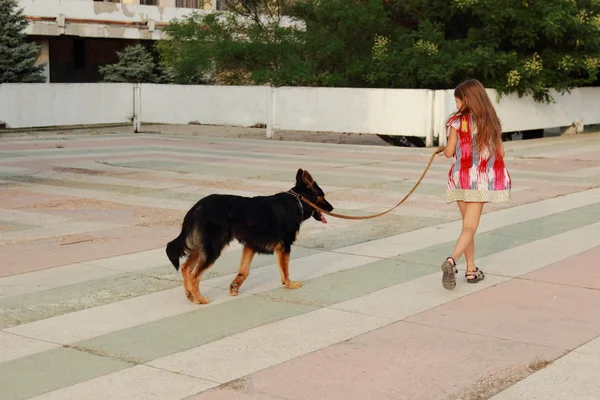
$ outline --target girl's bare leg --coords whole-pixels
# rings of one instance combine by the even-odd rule
[[[478,227],[484,203],[476,202],[459,202],[459,208],[461,207],[460,203],[463,203],[464,210],[463,216],[463,224],[461,233],[456,243],[452,256],[456,260],[460,258],[464,253],[466,257],[472,257],[472,259],[466,261],[474,264],[474,237]],[[467,255],[466,252],[469,246],[472,248],[468,250],[471,254]]]
[[[456,285],[455,270],[455,263],[464,253],[467,259],[467,271],[475,271],[474,270],[474,236],[478,227],[484,203],[466,202],[458,201],[462,216],[462,231],[456,243],[452,256],[443,262],[441,268],[443,272],[442,281],[443,287],[449,290],[454,289]],[[467,275],[472,276],[467,272]]]
[[[467,270],[473,271],[477,267],[475,266],[474,247],[474,237],[466,248],[464,254],[466,261],[467,266]],[[464,223],[465,214],[466,210],[466,203],[463,201],[458,201],[457,203]],[[457,261],[459,258],[453,258]]]

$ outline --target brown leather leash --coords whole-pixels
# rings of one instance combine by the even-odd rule
[[[291,192],[303,201],[312,207],[316,209],[322,213],[336,218],[352,220],[362,220],[375,218],[386,214],[392,211],[401,205],[404,201],[408,199],[421,183],[433,162],[434,158],[444,150],[444,147],[438,147],[432,154],[426,167],[416,183],[410,191],[404,197],[400,202],[393,207],[383,212],[376,214],[364,216],[350,216],[333,213],[324,210],[319,207],[310,201],[299,194],[295,192],[291,191]]]

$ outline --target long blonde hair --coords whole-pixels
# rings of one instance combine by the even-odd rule
[[[478,80],[472,79],[463,82],[456,87],[454,93],[454,97],[462,101],[462,107],[447,120],[449,121],[459,115],[465,115],[469,114],[474,118],[477,128],[476,142],[478,153],[488,147],[491,154],[500,147],[502,140],[502,126],[494,107],[483,85]]]

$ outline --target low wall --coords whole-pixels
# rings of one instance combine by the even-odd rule
[[[569,93],[560,94],[553,90],[550,93],[554,100],[553,104],[547,104],[536,102],[529,96],[520,97],[516,94],[504,95],[498,100],[496,90],[487,90],[488,94],[494,105],[501,121],[504,132],[510,132],[570,126],[574,121],[583,121],[584,125],[600,124],[600,87],[575,88]],[[434,102],[435,136],[441,135],[441,142],[445,144],[445,123],[448,116],[456,110],[453,90],[440,90],[435,93],[436,98]]]
[[[141,84],[141,113],[140,118],[142,122],[150,123],[186,124],[193,122],[210,125],[251,126],[258,123],[267,124],[270,88],[263,86],[214,86],[192,85],[187,86],[170,85]]]
[[[273,129],[290,130],[324,131],[416,136],[425,137],[432,128],[431,110],[433,105],[433,91],[427,90],[375,89],[322,88],[284,87],[273,90]]]
[[[130,84],[104,83],[92,84],[0,84],[0,120],[6,123],[8,128],[20,128],[58,126],[127,123],[131,121],[134,115],[134,100],[133,91],[134,85]]]
[[[413,136],[424,137],[430,147],[438,136],[441,144],[445,143],[445,119],[456,109],[452,90],[364,89],[249,86],[227,86],[132,84],[93,83],[88,84],[0,84],[0,121],[4,121],[10,128],[118,123],[133,121],[138,131],[141,123],[157,123],[180,124],[197,123],[209,125],[250,126],[266,123],[268,137],[275,130],[302,130]],[[500,117],[505,132],[564,127],[581,120],[585,125],[600,124],[600,87],[573,89],[570,94],[551,93],[556,102],[550,105],[535,102],[529,97],[520,98],[514,94],[502,97],[498,103],[495,90],[488,91]]]

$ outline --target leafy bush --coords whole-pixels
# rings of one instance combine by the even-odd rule
[[[464,79],[477,78],[487,87],[496,89],[501,93],[532,94],[537,101],[551,101],[548,89],[565,90],[594,83],[598,78],[600,55],[600,0],[299,0],[285,4],[282,0],[229,0],[233,13],[197,14],[175,21],[166,28],[169,38],[158,44],[163,63],[172,69],[178,83],[267,84],[278,86],[310,86],[451,89]]]

